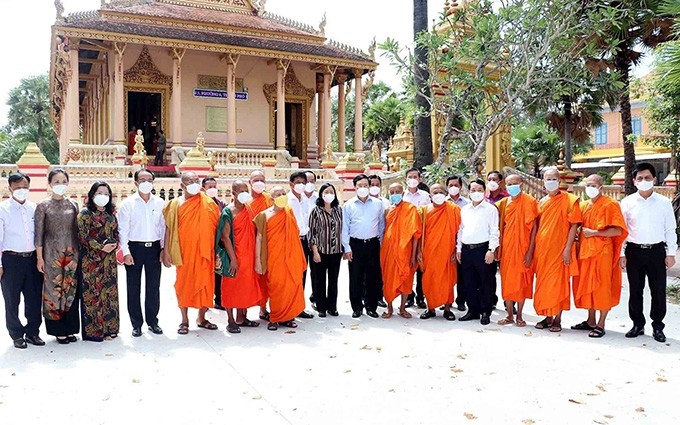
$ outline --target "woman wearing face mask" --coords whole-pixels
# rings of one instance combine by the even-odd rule
[[[81,256],[82,332],[83,340],[94,341],[98,342],[117,337],[119,329],[119,313],[117,279],[117,265],[115,251],[118,245],[118,225],[115,213],[115,207],[112,201],[112,191],[107,183],[99,181],[94,183],[88,193],[86,208],[82,209],[78,217],[78,233],[81,245]]]
[[[342,220],[342,213],[333,184],[326,183],[320,189],[315,208],[310,212],[309,227],[309,243],[312,254],[312,260],[317,264],[315,268],[316,278],[312,281],[315,286],[314,291],[319,317],[326,317],[327,313],[333,316],[338,316],[337,307],[337,288],[338,278],[343,249],[341,240]],[[328,276],[328,286],[326,286],[326,276]]]
[[[52,190],[52,196],[38,204],[35,215],[35,240],[38,270],[44,275],[43,296],[43,311],[47,333],[56,337],[59,344],[66,344],[77,341],[75,334],[79,332],[78,283],[76,272],[78,264],[78,233],[76,221],[79,209],[75,202],[65,197],[68,188],[69,178],[66,171],[57,167],[48,174],[48,183]]]

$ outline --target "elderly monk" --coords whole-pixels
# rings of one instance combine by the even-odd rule
[[[261,212],[273,205],[273,201],[270,195],[265,192],[266,184],[265,174],[261,170],[256,170],[251,173],[249,181],[251,189],[252,202],[250,201],[249,205],[252,210],[254,215],[256,216]],[[257,275],[261,294],[261,299],[259,303],[260,309],[259,317],[263,320],[269,320],[269,313],[266,308],[266,305],[269,298],[267,290],[267,280],[266,275]]]
[[[220,224],[224,223],[220,236],[223,245],[226,249],[232,244],[237,264],[236,272],[224,269],[225,264],[222,264],[223,270],[222,284],[222,305],[227,309],[228,321],[227,332],[232,333],[241,333],[240,327],[258,327],[259,323],[247,319],[247,308],[258,305],[262,297],[258,280],[258,276],[255,272],[255,238],[256,232],[253,220],[255,215],[252,209],[248,204],[252,198],[248,190],[247,184],[241,180],[235,180],[232,185],[233,202],[223,210],[220,220]],[[232,312],[236,308],[236,319]]]
[[[525,300],[532,298],[533,292],[534,268],[533,261],[536,235],[538,228],[538,202],[531,196],[522,192],[523,179],[518,175],[510,174],[505,178],[507,191],[510,196],[503,198],[495,204],[499,211],[500,241],[500,248],[498,252],[500,267],[502,294],[506,309],[507,316],[497,322],[501,325],[516,323],[519,328],[527,325],[522,316]],[[516,322],[513,313],[513,302],[517,302],[517,309]]]
[[[428,319],[436,316],[435,308],[444,305],[444,318],[451,321],[455,320],[455,316],[451,310],[451,306],[454,301],[453,293],[454,287],[457,283],[456,239],[461,220],[460,208],[452,202],[447,202],[447,188],[440,184],[435,184],[430,187],[432,203],[423,207],[423,233],[418,255],[423,273],[423,290],[428,308],[419,318]]]
[[[299,235],[299,229],[293,211],[288,205],[288,198],[281,186],[275,186],[270,193],[275,204],[256,216],[254,222],[257,229],[255,270],[258,274],[267,276],[269,300],[271,310],[268,329],[274,331],[278,329],[279,324],[292,328],[298,327],[294,319],[304,310],[305,304],[302,283],[300,277],[307,266]]]
[[[399,310],[399,315],[405,318],[412,318],[411,314],[406,309],[407,296],[412,293],[413,280],[417,265],[417,255],[418,241],[422,232],[422,222],[418,208],[411,203],[403,201],[404,187],[399,183],[394,183],[389,186],[389,193],[392,206],[387,210],[385,230],[380,251],[380,260],[383,284],[383,293],[388,310],[382,314],[382,318],[390,318],[393,314],[393,307],[392,303],[397,296],[401,295],[401,304]]]
[[[170,201],[163,210],[166,226],[165,236],[166,248],[162,253],[163,264],[167,267],[176,265],[176,279],[175,288],[182,319],[177,332],[182,335],[187,334],[189,329],[188,316],[188,307],[199,309],[197,324],[200,328],[214,330],[218,327],[206,319],[205,314],[208,308],[213,305],[215,261],[215,238],[220,212],[215,202],[202,191],[199,177],[194,172],[186,172],[181,174],[181,187],[183,195]]]
[[[591,199],[580,203],[583,218],[579,242],[579,277],[575,278],[573,286],[574,301],[575,307],[588,309],[588,320],[571,327],[576,330],[590,330],[589,337],[600,338],[605,335],[605,321],[609,310],[619,304],[622,282],[621,268],[617,267],[619,254],[628,233],[620,206],[615,200],[602,194],[603,178],[597,174],[592,174],[586,180],[586,194]],[[599,310],[600,316],[596,322],[596,310]]]
[[[549,193],[539,201],[539,225],[536,237],[536,284],[534,300],[534,307],[537,314],[547,317],[534,326],[538,329],[548,329],[552,332],[561,332],[561,312],[570,309],[570,278],[578,275],[578,267],[574,242],[578,226],[582,219],[578,197],[560,190],[560,178],[559,171],[553,167],[544,171],[544,187]]]

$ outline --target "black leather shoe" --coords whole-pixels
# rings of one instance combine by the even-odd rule
[[[418,300],[416,304],[419,309],[423,309],[427,308],[427,306],[424,300],[420,300],[419,302]]]
[[[362,316],[362,312],[360,311],[354,311],[352,314],[352,318],[358,318]]]
[[[141,328],[133,328],[132,335],[134,337],[141,337],[142,335],[142,333]]]
[[[383,300],[379,300],[377,304],[379,308],[380,307],[383,308],[387,308],[387,305],[385,301]]]
[[[460,311],[466,311],[466,307],[464,303],[458,303],[457,305],[457,309]]]
[[[432,318],[436,316],[436,314],[435,310],[428,310],[426,311],[420,315],[420,319],[426,320],[427,319]]]
[[[296,317],[306,319],[310,319],[314,318],[314,315],[306,312],[307,311],[303,311]]]
[[[148,327],[148,329],[153,333],[157,335],[159,335],[163,334],[163,330],[157,325],[153,325]]]
[[[366,314],[370,317],[374,318],[378,318],[379,317],[378,313],[374,310],[367,310]]]
[[[318,314],[319,317],[321,318],[325,318],[327,315],[328,314],[324,311],[320,311]]]
[[[490,323],[490,319],[488,314],[486,313],[482,313],[481,316],[480,323],[483,325],[489,325]]]
[[[13,341],[13,344],[15,348],[21,349],[25,349],[27,348],[27,344],[23,337],[22,338],[18,338]]]
[[[459,321],[464,321],[479,320],[480,318],[481,317],[477,314],[474,314],[470,312],[469,312],[463,316],[460,319],[459,317]]]
[[[65,345],[70,343],[70,341],[68,337],[57,337],[57,342],[60,344]]]
[[[68,339],[69,343],[74,343],[78,341],[77,337],[74,335],[69,335],[71,336],[67,336],[67,341]]]
[[[666,337],[662,330],[654,330],[653,333],[653,337],[657,342],[664,343],[666,342]]]
[[[35,346],[43,346],[46,344],[45,343],[40,337],[36,335],[37,336],[26,336],[25,338],[25,342]]]
[[[330,310],[329,309],[328,314],[331,316],[335,317],[339,316],[339,314],[337,310]]]
[[[413,299],[407,299],[407,301],[405,305],[405,308],[409,308],[414,306],[415,304],[415,303]]]
[[[628,338],[634,338],[641,335],[644,335],[644,327],[635,325],[624,335]]]
[[[316,303],[312,301],[311,304],[312,309],[316,311],[318,311],[318,308]]]

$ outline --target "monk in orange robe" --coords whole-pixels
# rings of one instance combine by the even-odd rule
[[[231,260],[231,268],[223,274],[221,286],[222,304],[227,309],[228,321],[227,331],[231,333],[241,333],[240,327],[258,327],[259,323],[247,319],[247,308],[258,305],[262,297],[258,280],[258,276],[255,272],[255,242],[256,232],[253,220],[255,216],[248,203],[251,199],[246,183],[240,180],[235,180],[232,185],[233,202],[224,209],[219,223],[225,222],[220,236],[223,245],[228,252],[232,246],[237,266]],[[236,308],[236,319],[232,312]]]
[[[194,172],[184,172],[181,177],[181,187],[183,195],[170,201],[163,210],[166,225],[165,240],[165,248],[162,253],[162,259],[165,267],[176,266],[176,279],[175,288],[182,319],[177,333],[184,335],[188,333],[188,307],[199,309],[197,324],[200,328],[214,330],[218,327],[207,320],[205,314],[208,308],[213,305],[216,260],[215,255],[215,238],[220,212],[215,202],[202,191],[199,177]]]
[[[382,314],[382,318],[390,318],[393,314],[393,308],[392,303],[397,296],[401,294],[401,305],[399,309],[399,315],[405,318],[411,318],[411,314],[407,311],[405,306],[408,296],[412,291],[414,275],[417,267],[417,257],[418,241],[422,232],[422,221],[418,208],[411,203],[402,201],[404,189],[400,183],[393,183],[389,188],[390,198],[393,204],[386,213],[386,223],[380,251],[380,257],[383,285],[383,293],[388,310]]]
[[[423,229],[421,243],[419,247],[419,262],[423,271],[422,285],[428,309],[419,318],[428,319],[436,316],[435,308],[445,305],[444,318],[448,320],[455,320],[455,316],[451,310],[451,306],[454,301],[454,287],[457,283],[456,239],[461,221],[460,208],[452,202],[446,202],[447,188],[440,184],[435,184],[430,187],[433,202],[423,207]]]
[[[578,275],[578,266],[574,242],[578,226],[582,219],[578,197],[560,190],[560,176],[557,168],[550,168],[544,172],[544,185],[549,194],[539,201],[539,225],[536,238],[536,283],[534,305],[537,314],[547,317],[534,326],[538,329],[548,329],[552,332],[561,332],[561,312],[570,309],[570,278]]]
[[[621,270],[617,265],[622,246],[628,234],[621,208],[615,200],[602,194],[603,178],[597,174],[592,174],[586,180],[586,191],[590,199],[581,203],[583,219],[579,241],[579,277],[575,278],[573,286],[574,302],[576,307],[588,309],[588,320],[571,327],[577,330],[590,330],[589,337],[599,338],[605,335],[605,323],[608,312],[619,303],[622,284]],[[600,312],[600,319],[596,321],[596,309]]]
[[[502,325],[515,323],[520,327],[527,326],[522,316],[525,300],[533,297],[534,266],[533,261],[536,235],[538,227],[538,202],[531,196],[522,192],[523,181],[519,175],[512,174],[505,177],[506,186],[510,196],[502,199],[495,204],[499,210],[500,240],[500,248],[497,253],[500,264],[500,270],[502,290],[502,296],[506,306],[507,316],[497,322]],[[517,302],[517,309],[516,322],[513,312],[513,302]]]
[[[251,195],[253,199],[249,204],[255,216],[273,205],[273,201],[270,195],[264,191],[266,187],[266,181],[264,173],[260,170],[256,170],[251,173],[249,182],[251,187]],[[269,313],[266,308],[266,305],[269,298],[267,290],[267,280],[266,275],[257,275],[261,293],[261,298],[258,304],[260,307],[260,312],[259,317],[263,320],[269,320]]]
[[[299,234],[299,229],[292,209],[287,205],[288,199],[282,187],[277,185],[271,190],[271,195],[274,200],[274,205],[257,215],[254,220],[257,230],[255,267],[258,274],[267,276],[270,310],[268,330],[277,330],[279,325],[296,328],[295,318],[304,310],[305,304],[301,277],[307,266]]]

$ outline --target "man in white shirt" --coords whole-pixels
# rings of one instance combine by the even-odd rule
[[[126,271],[127,289],[127,306],[133,329],[132,333],[133,337],[139,337],[143,334],[141,329],[145,317],[149,330],[155,334],[163,334],[162,330],[158,325],[158,315],[160,304],[161,254],[164,246],[165,222],[162,212],[165,202],[157,196],[152,194],[154,177],[152,172],[146,169],[140,169],[134,173],[134,181],[138,191],[121,202],[118,213],[118,225],[121,248],[123,252]],[[145,275],[145,309],[143,317],[140,299],[142,269]]]
[[[477,179],[470,184],[470,198],[472,202],[461,209],[461,222],[457,239],[457,258],[463,270],[463,275],[466,285],[466,293],[469,312],[459,319],[463,321],[476,320],[481,318],[480,323],[487,326],[490,322],[490,316],[493,305],[492,283],[489,277],[492,270],[492,263],[494,259],[494,253],[499,244],[499,218],[498,209],[493,205],[485,201],[485,182],[481,179]]]
[[[466,205],[470,203],[470,200],[464,197],[460,194],[462,187],[462,178],[456,175],[452,175],[447,178],[446,183],[448,194],[447,200],[452,202],[462,209]],[[463,282],[462,267],[457,267],[457,274],[456,295],[455,302],[459,311],[465,311],[466,309],[465,286]]]
[[[307,181],[306,185],[305,183],[304,193],[308,200],[308,204],[310,211],[315,207],[316,202],[318,198],[318,194],[316,191],[316,185],[315,185],[317,178],[315,173],[310,170],[306,170],[305,174]]]
[[[406,171],[406,181],[408,189],[403,196],[403,201],[410,203],[418,207],[431,204],[430,194],[419,187],[428,187],[422,184],[422,174],[418,168],[412,168]],[[425,309],[427,306],[425,302],[424,295],[422,288],[422,272],[419,268],[416,273],[416,290],[409,295],[407,300],[406,307],[412,307],[414,304],[414,300],[418,308]]]
[[[308,197],[304,194],[307,181],[306,172],[299,171],[291,174],[289,178],[290,190],[287,195],[288,197],[288,204],[291,208],[294,214],[299,230],[300,239],[308,265],[310,269],[310,275],[311,279],[315,278],[314,268],[315,264],[311,259],[311,251],[309,246],[307,237],[309,230],[309,216],[310,210]],[[315,316],[303,310],[298,316],[300,318],[310,319]],[[307,270],[305,269],[302,278],[303,292],[306,285],[306,280]]]
[[[39,336],[39,329],[42,322],[41,314],[43,275],[38,271],[34,237],[34,216],[36,204],[27,200],[31,178],[22,173],[12,173],[7,180],[12,197],[0,203],[0,279],[5,308],[5,322],[16,349],[27,349],[27,343],[42,347],[45,343]],[[21,322],[18,315],[21,294],[24,298],[24,312],[27,323],[25,327]]]
[[[629,300],[629,314],[634,326],[626,333],[626,337],[633,338],[644,334],[645,319],[643,311],[643,295],[646,277],[649,282],[651,301],[650,317],[652,321],[653,337],[658,342],[666,342],[663,319],[666,313],[666,288],[667,270],[674,265],[677,248],[676,221],[670,201],[661,195],[654,192],[654,185],[656,181],[656,171],[650,163],[639,163],[633,172],[633,177],[638,191],[621,200],[621,207],[625,222],[629,233],[619,261],[620,267],[626,270],[630,289]]]
[[[381,196],[382,180],[380,176],[374,174],[368,176],[369,182],[369,195],[372,197],[377,199],[381,201],[385,210],[391,206],[390,201],[386,198]]]

